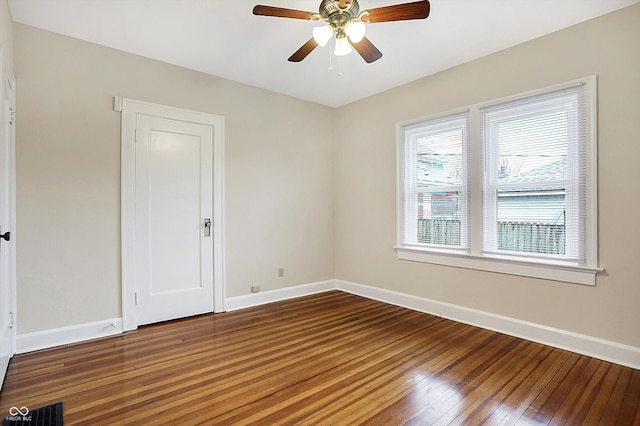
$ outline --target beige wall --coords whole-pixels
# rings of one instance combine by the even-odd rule
[[[13,53],[13,23],[8,5],[8,0],[0,0],[0,45],[3,49],[7,58],[11,61]]]
[[[438,300],[640,347],[640,245],[640,226],[632,220],[640,204],[637,196],[640,120],[640,48],[640,4],[334,110],[217,78],[16,24],[14,66],[18,80],[17,170],[19,334],[120,316],[120,231],[119,212],[120,117],[110,106],[115,95],[213,113],[226,117],[226,235],[227,297],[247,294],[253,281],[266,290],[336,278]],[[402,261],[398,261],[392,248],[396,241],[396,123],[594,74],[599,76],[599,132],[600,264],[606,268],[594,287]],[[322,125],[332,119],[337,124],[332,133]],[[285,267],[286,278],[277,278],[277,267]]]
[[[341,123],[338,129],[341,141],[336,148],[336,277],[341,279],[424,297],[640,347],[640,226],[635,212],[639,209],[640,155],[640,4],[480,59],[344,107],[340,111]],[[598,74],[599,104],[599,214],[600,263],[607,271],[599,276],[595,287],[476,271],[397,260],[392,248],[396,241],[396,150],[395,123],[572,80],[594,74]]]
[[[333,278],[333,155],[331,139],[322,124],[334,115],[331,109],[185,69],[28,27],[15,23],[15,70],[18,81],[17,164],[18,334],[120,317],[120,114],[112,110],[113,95],[212,113],[225,117],[226,296],[230,297],[249,293],[252,282],[267,290]],[[285,267],[285,278],[277,278],[278,268]]]

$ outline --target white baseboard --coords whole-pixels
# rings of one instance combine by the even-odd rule
[[[495,314],[415,296],[341,280],[336,280],[336,288],[340,290],[372,299],[453,320],[551,346],[640,370],[640,348],[581,334]]]
[[[640,348],[573,332],[443,302],[342,280],[328,280],[319,282],[228,298],[225,301],[226,310],[231,311],[328,291],[335,289],[387,303],[426,313],[551,346],[640,370]],[[122,320],[118,318],[90,323],[18,335],[16,339],[17,353],[23,353],[122,333]]]
[[[336,289],[336,280],[328,280],[319,282],[278,289],[239,296],[227,298],[225,300],[225,307],[226,311],[231,311],[294,298],[323,292]]]
[[[16,351],[18,354],[73,343],[114,335],[122,333],[122,321],[120,317],[115,319],[105,320],[59,328],[17,335],[16,338]]]

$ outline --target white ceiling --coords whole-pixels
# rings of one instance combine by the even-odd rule
[[[367,36],[385,55],[375,63],[367,64],[354,52],[339,61],[334,55],[334,71],[329,71],[329,47],[317,48],[302,63],[290,63],[286,59],[309,39],[316,22],[293,19],[253,16],[252,9],[255,4],[261,4],[317,12],[320,0],[8,0],[14,21],[58,33],[288,95],[333,107],[337,107],[400,85],[635,3],[640,0],[431,0],[431,15],[425,20],[371,24],[367,25]],[[413,1],[409,0],[359,0],[361,10]],[[340,64],[343,76],[336,71]]]

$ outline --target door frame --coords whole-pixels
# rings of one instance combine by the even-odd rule
[[[0,117],[2,121],[0,138],[5,139],[1,146],[3,150],[2,155],[4,163],[7,167],[6,171],[7,177],[7,189],[6,200],[1,200],[8,202],[8,229],[3,229],[2,232],[11,232],[10,242],[2,241],[2,245],[9,249],[8,289],[9,299],[8,304],[9,312],[3,312],[0,305],[0,315],[7,315],[9,319],[10,360],[16,352],[16,315],[17,305],[16,254],[16,172],[15,139],[16,86],[16,79],[9,60],[2,45],[0,45],[0,100],[1,108]],[[0,370],[0,390],[2,387],[6,371]]]
[[[224,117],[211,114],[118,97],[114,97],[114,110],[122,112],[121,133],[121,245],[122,267],[121,275],[122,287],[122,317],[123,331],[133,330],[138,327],[136,300],[135,217],[135,169],[136,165],[135,150],[136,126],[138,114],[208,126],[213,127],[213,246],[214,312],[224,312],[225,291],[224,228]]]

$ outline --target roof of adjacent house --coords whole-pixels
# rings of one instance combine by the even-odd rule
[[[500,183],[509,183],[545,181],[552,181],[565,180],[567,177],[567,158],[563,156],[560,160],[546,164],[540,167],[521,173],[515,173],[500,179]]]

